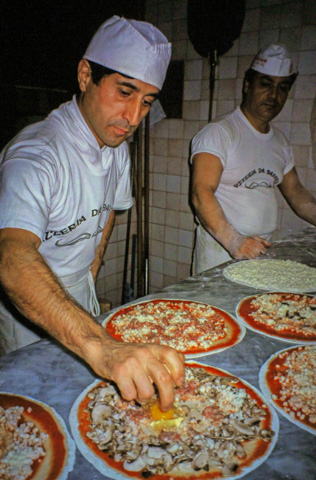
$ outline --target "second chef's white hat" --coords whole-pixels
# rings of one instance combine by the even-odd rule
[[[161,89],[164,81],[171,56],[171,44],[163,34],[155,27],[148,23],[135,20],[128,20],[122,17],[117,16],[113,16],[101,25],[92,38],[83,57],[84,58],[126,75],[137,79]]]
[[[250,68],[259,72],[265,74],[273,76],[289,76],[295,73],[291,56],[286,48],[283,44],[275,44],[271,43],[259,51],[253,61]]]

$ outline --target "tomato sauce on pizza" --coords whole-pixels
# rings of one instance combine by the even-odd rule
[[[141,343],[156,343],[170,346],[185,354],[196,354],[210,352],[229,347],[240,341],[244,333],[236,320],[228,313],[216,307],[198,302],[179,300],[170,300],[159,299],[127,306],[119,309],[107,319],[106,328],[107,332],[114,338],[121,341]]]
[[[32,474],[27,477],[27,480],[31,480],[45,477],[45,480],[54,480],[58,479],[64,468],[67,457],[67,450],[64,438],[59,426],[56,421],[51,412],[38,402],[22,396],[4,393],[0,393],[0,406],[6,410],[12,407],[23,407],[23,412],[19,424],[28,422],[32,422],[40,431],[49,436],[45,442],[45,456],[33,461],[32,466]],[[43,468],[45,473],[41,472]]]
[[[316,432],[316,406],[315,402],[316,394],[316,347],[310,346],[299,346],[284,350],[276,354],[267,364],[264,379],[272,400],[291,420],[299,426],[303,424]]]
[[[242,300],[237,307],[237,316],[243,320],[251,328],[261,333],[281,338],[288,341],[316,342],[316,298],[310,295],[276,292],[269,293],[250,296]]]

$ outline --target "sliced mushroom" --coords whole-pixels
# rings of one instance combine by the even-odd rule
[[[123,464],[123,468],[128,471],[132,471],[136,472],[140,471],[147,466],[145,462],[143,460],[141,456],[140,455],[137,459],[132,462],[128,462],[126,459]]]
[[[91,416],[93,423],[98,424],[102,423],[102,421],[103,421],[111,416],[112,410],[110,406],[102,404],[96,404],[93,408],[91,414]]]
[[[253,435],[254,433],[250,427],[239,421],[235,419],[231,419],[230,424],[239,432],[243,434],[249,435]]]
[[[112,437],[112,433],[110,429],[109,429],[101,433],[98,438],[98,444],[97,444],[99,449],[102,450],[107,447],[105,446],[110,442]]]
[[[192,462],[192,465],[193,469],[198,470],[199,470],[205,467],[208,463],[209,455],[207,451],[201,451],[195,456]]]

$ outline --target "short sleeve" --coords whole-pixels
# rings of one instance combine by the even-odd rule
[[[0,166],[0,228],[19,228],[33,232],[41,239],[48,223],[48,219],[50,210],[51,188],[52,183],[51,179],[51,175],[41,162],[34,161],[34,157],[30,160],[25,153],[22,159],[18,154],[8,159]]]
[[[223,167],[226,166],[227,152],[229,147],[231,143],[228,133],[224,127],[216,123],[210,123],[201,129],[195,136],[192,141],[191,148],[191,162],[194,155],[201,153],[209,153],[218,157],[221,161]]]

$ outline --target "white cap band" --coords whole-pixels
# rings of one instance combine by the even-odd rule
[[[269,44],[258,52],[251,65],[250,68],[259,72],[265,74],[273,76],[289,76],[295,73],[292,60],[290,55],[285,46],[281,44]]]
[[[137,79],[161,89],[164,81],[171,56],[171,44],[163,34],[155,27],[149,23],[133,20],[128,20],[122,17],[114,16],[101,25],[93,37],[83,57],[84,58],[99,64],[123,74]]]

